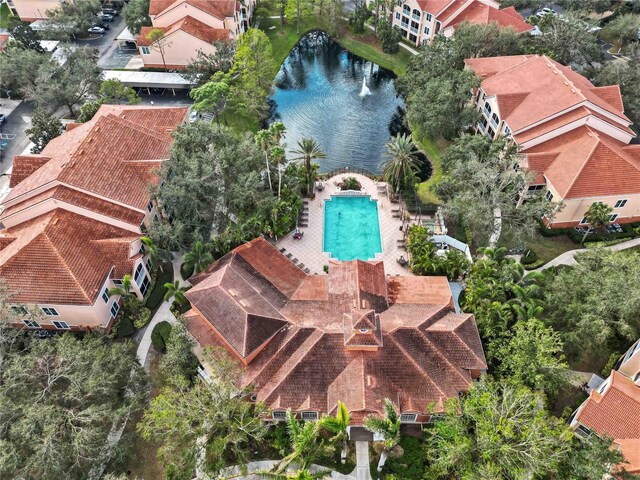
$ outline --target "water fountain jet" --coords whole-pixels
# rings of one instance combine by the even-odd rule
[[[366,96],[371,95],[371,92],[366,83],[366,76],[363,77],[363,82],[361,92],[360,90],[359,96],[362,98]]]

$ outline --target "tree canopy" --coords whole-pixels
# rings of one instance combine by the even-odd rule
[[[36,110],[32,118],[31,127],[25,130],[25,132],[29,137],[30,141],[34,143],[34,145],[31,150],[32,153],[40,153],[52,139],[60,136],[63,132],[63,126],[60,120],[56,117],[42,110]]]
[[[69,333],[46,340],[38,340],[23,336],[23,342],[4,352],[5,357],[0,373],[0,438],[3,450],[0,462],[0,478],[85,479],[92,468],[105,461],[107,453],[106,442],[108,433],[142,405],[147,393],[146,376],[136,361],[134,344],[128,343],[107,344],[103,339],[87,335],[82,341]]]
[[[151,26],[152,24],[149,14],[150,0],[131,0],[123,7],[122,12],[126,25],[130,32],[134,35],[139,34],[140,30],[143,26]]]

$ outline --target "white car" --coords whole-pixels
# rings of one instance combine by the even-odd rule
[[[554,10],[548,7],[544,7],[546,8],[543,8],[536,13],[536,17],[537,16],[541,18],[547,15],[555,15],[556,13]]]
[[[193,123],[194,122],[198,119],[199,115],[197,111],[193,110],[192,110],[189,115],[189,122]]]
[[[103,34],[105,33],[105,29],[101,27],[97,26],[92,26],[88,30],[87,29],[88,33],[99,34]]]

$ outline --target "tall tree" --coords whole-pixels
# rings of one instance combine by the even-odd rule
[[[615,252],[602,249],[589,249],[575,257],[576,265],[557,271],[545,291],[544,302],[546,303],[545,318],[560,334],[564,342],[567,355],[570,359],[581,359],[588,355],[595,357],[600,354],[605,360],[615,348],[640,337],[640,254],[627,252]]]
[[[188,301],[184,293],[187,288],[180,285],[180,280],[176,280],[173,282],[169,282],[164,284],[166,291],[164,296],[164,300],[167,301],[171,300],[172,297],[176,303],[182,305],[187,305]]]
[[[412,188],[416,181],[417,175],[419,171],[421,162],[417,156],[417,150],[412,140],[410,135],[396,135],[386,146],[387,150],[386,155],[387,159],[381,166],[386,181],[392,186],[393,190],[396,194],[400,193],[401,188]]]
[[[172,42],[168,42],[165,38],[165,34],[163,29],[158,28],[154,28],[146,35],[146,39],[150,42],[151,49],[160,53],[163,64],[164,70],[167,70],[167,67],[165,59],[165,53],[167,47],[171,46]]]
[[[165,379],[169,379],[179,377],[187,381],[191,381],[196,376],[199,363],[198,359],[193,352],[194,343],[183,321],[172,325],[169,336],[166,341],[166,352],[162,357],[160,361],[160,373]]]
[[[233,66],[231,70],[232,77],[236,78],[234,92],[242,104],[251,112],[262,115],[266,112],[266,98],[271,89],[271,85],[276,68],[274,60],[270,41],[264,32],[251,27],[240,38],[237,43]]]
[[[271,168],[269,158],[269,152],[272,145],[272,136],[270,131],[268,129],[264,130],[260,130],[254,137],[256,143],[262,151],[265,157],[266,169],[269,188],[273,192],[273,188],[271,178]]]
[[[11,16],[8,21],[7,26],[7,30],[11,36],[12,40],[17,43],[23,48],[32,50],[38,53],[44,53],[44,50],[40,44],[40,37],[39,33],[31,28],[29,24],[21,21],[16,17]]]
[[[313,2],[310,0],[287,0],[285,8],[285,14],[288,19],[295,19],[296,25],[296,33],[300,36],[300,25],[302,21],[310,16],[313,12]]]
[[[288,0],[275,0],[275,3],[278,8],[280,21],[280,31],[283,32],[285,19],[285,11],[287,8],[288,4]]]
[[[350,414],[344,402],[338,401],[337,408],[335,416],[326,415],[321,418],[320,422],[320,426],[328,431],[333,435],[330,441],[339,445],[341,449],[341,460],[344,464],[348,455],[349,436],[348,432],[348,428],[350,425]]]
[[[232,460],[235,465],[247,464],[250,451],[250,442],[260,441],[267,432],[267,426],[259,416],[264,413],[264,407],[247,402],[247,394],[236,383],[241,376],[238,365],[230,359],[226,351],[212,350],[207,352],[209,359],[211,383],[202,381],[192,385],[181,376],[171,377],[170,385],[163,388],[158,396],[153,399],[137,428],[145,439],[159,442],[158,458],[165,468],[166,476],[177,480],[191,479],[193,470],[197,467],[210,476],[215,476]]]
[[[200,86],[212,80],[212,78],[217,72],[228,73],[233,65],[236,43],[230,40],[218,41],[214,42],[215,52],[208,54],[204,53],[202,50],[198,50],[197,56],[189,63],[182,74],[185,77],[191,82]]]
[[[135,347],[132,343],[106,343],[104,339],[87,335],[81,340],[68,333],[45,341],[24,339],[23,348],[11,351],[0,373],[0,437],[3,447],[2,461],[0,461],[0,478],[36,478],[44,480],[88,478],[90,470],[108,460],[107,435],[132,413],[141,408],[147,393],[146,376],[136,360]]]
[[[38,82],[39,71],[47,69],[51,71],[53,67],[49,56],[32,49],[27,49],[18,44],[10,42],[4,51],[0,52],[0,84],[4,88],[20,95],[28,97],[30,92],[34,90]]]
[[[100,86],[99,93],[104,103],[113,104],[138,104],[141,102],[141,98],[133,88],[125,86],[120,80],[115,79],[103,80]]]
[[[400,428],[401,424],[399,416],[395,409],[391,400],[387,398],[384,401],[384,416],[376,415],[370,415],[364,418],[364,424],[365,428],[384,437],[379,445],[381,448],[379,463],[377,469],[379,473],[382,469],[389,455],[402,449],[399,447],[400,437]]]
[[[613,208],[605,203],[599,202],[593,202],[585,214],[585,218],[591,228],[592,228],[596,231],[605,227],[609,222]],[[588,230],[584,236],[582,241],[584,242],[589,232]]]
[[[303,161],[306,174],[306,190],[307,196],[310,196],[315,182],[314,170],[312,165],[312,161],[317,159],[326,158],[326,154],[321,150],[317,142],[311,138],[303,138],[298,141],[298,148],[292,151],[292,153],[299,156],[293,158],[294,161]]]
[[[190,95],[195,101],[193,109],[198,112],[212,112],[215,116],[218,129],[220,126],[220,114],[226,110],[232,99],[229,75],[220,72],[216,72],[210,81],[201,86],[190,91]]]
[[[28,135],[30,140],[34,145],[31,150],[31,152],[36,154],[41,152],[52,139],[60,136],[63,132],[63,126],[60,120],[55,116],[39,108],[33,115],[31,125],[25,132]]]
[[[63,106],[67,108],[71,116],[75,118],[75,107],[90,98],[97,96],[101,84],[102,70],[96,63],[98,52],[95,48],[83,47],[73,48],[67,47],[62,47],[64,56],[66,60],[62,66],[50,62],[42,65],[38,72],[35,86],[27,88],[27,95],[37,103],[39,107],[54,110]]]
[[[622,46],[629,44],[630,42],[638,40],[638,33],[640,30],[640,14],[627,13],[619,15],[606,25],[605,30],[610,35],[618,38]]]
[[[132,0],[126,3],[122,11],[122,15],[124,18],[126,26],[133,35],[138,35],[142,26],[151,26],[152,24],[149,14],[150,0]]]
[[[48,19],[43,34],[47,39],[65,41],[85,33],[89,27],[96,22],[97,16],[101,8],[101,4],[99,0],[83,0],[74,2],[61,2],[58,7],[47,12]]]
[[[443,158],[444,177],[436,187],[438,195],[446,201],[445,212],[452,217],[457,218],[474,231],[474,238],[479,245],[488,244],[493,247],[498,242],[504,229],[508,229],[517,238],[531,237],[543,215],[551,216],[557,207],[540,195],[520,203],[521,196],[530,182],[533,174],[515,168],[518,164],[517,147],[505,138],[499,138],[492,142],[482,135],[468,135],[460,138],[448,148]]]
[[[160,248],[149,236],[144,236],[140,239],[143,246],[144,253],[150,257],[153,265],[158,266],[162,269],[164,264],[173,261],[173,254],[169,251],[165,249]]]
[[[274,466],[274,473],[283,475],[292,464],[296,465],[301,469],[305,470],[327,451],[327,446],[319,435],[320,429],[319,423],[315,422],[307,422],[297,420],[294,413],[289,409],[287,412],[287,431],[289,438],[291,449],[290,453]]]
[[[500,480],[532,478],[541,478],[547,474],[556,472],[559,463],[570,449],[570,442],[573,435],[567,427],[544,411],[541,398],[530,390],[513,382],[494,382],[485,376],[480,382],[474,384],[463,400],[453,399],[448,401],[443,415],[427,429],[425,452],[429,461],[428,478],[468,478]]]

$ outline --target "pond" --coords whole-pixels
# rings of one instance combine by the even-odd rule
[[[347,51],[323,32],[312,32],[302,38],[283,63],[275,79],[274,92],[271,98],[272,110],[270,121],[282,120],[287,128],[285,141],[289,152],[297,147],[298,140],[304,137],[314,138],[328,158],[316,160],[322,173],[342,167],[359,167],[374,173],[380,172],[379,164],[384,161],[385,145],[392,135],[407,132],[403,126],[404,114],[404,100],[396,93],[394,73]],[[288,158],[295,156],[288,152]]]

